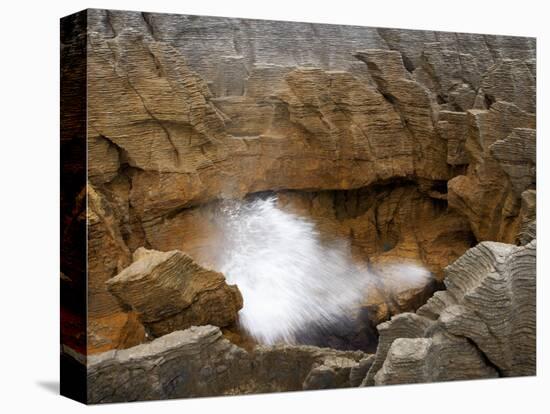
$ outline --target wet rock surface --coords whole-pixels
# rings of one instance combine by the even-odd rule
[[[375,356],[356,351],[338,351],[325,348],[285,345],[265,347],[257,345],[249,352],[223,338],[220,329],[211,326],[193,327],[184,331],[173,332],[150,343],[119,351],[111,351],[88,358],[89,402],[102,402],[282,391],[410,383],[532,375],[536,373],[535,264],[536,240],[523,247],[493,242],[484,242],[469,251],[446,269],[446,290],[438,292],[415,313],[402,313],[379,326],[380,342]]]

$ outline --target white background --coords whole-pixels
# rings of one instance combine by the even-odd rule
[[[249,2],[236,0],[152,1],[135,0],[79,1],[30,2],[13,0],[3,3],[1,19],[0,82],[1,127],[0,132],[0,259],[0,411],[4,413],[33,412],[80,413],[86,407],[57,395],[58,372],[59,190],[59,79],[59,17],[87,7],[106,8],[360,25],[534,36],[538,37],[538,221],[539,227],[538,250],[538,377],[409,386],[399,386],[335,391],[279,394],[95,406],[86,409],[105,413],[232,412],[285,413],[304,412],[407,412],[462,413],[495,412],[542,412],[550,389],[547,347],[548,333],[548,290],[549,283],[545,281],[548,262],[543,234],[547,234],[547,214],[540,206],[550,206],[544,184],[548,182],[548,166],[543,165],[548,146],[543,143],[549,130],[544,113],[548,112],[549,56],[548,10],[544,10],[546,1],[466,1],[377,0],[343,1],[258,0]]]

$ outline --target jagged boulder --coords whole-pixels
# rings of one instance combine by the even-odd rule
[[[370,354],[364,358],[359,361],[357,365],[354,366],[350,371],[350,385],[353,387],[358,387],[361,383],[365,377],[374,362],[375,356],[374,354]]]
[[[446,269],[446,291],[438,292],[414,314],[404,313],[379,326],[380,342],[372,365],[362,385],[375,385],[510,376],[534,375],[536,371],[536,260],[536,239],[521,247],[495,242],[484,242],[471,249]]]
[[[295,346],[285,345],[269,347],[257,347],[250,353],[224,339],[219,328],[211,326],[201,326],[173,332],[149,343],[119,351],[110,351],[90,357],[88,361],[88,403],[94,403],[241,394],[246,393],[287,391],[308,389],[350,387],[350,373],[366,355],[358,351],[336,351],[331,349],[308,346]]]
[[[345,356],[337,355],[325,357],[320,363],[314,365],[303,382],[303,389],[322,389],[348,387],[351,385],[350,379],[351,371],[359,365],[356,359],[350,359],[348,355]]]
[[[236,285],[227,285],[223,274],[202,267],[181,251],[162,252],[140,248],[134,255],[135,261],[116,276],[106,282],[109,290],[124,306],[136,312],[150,335],[156,337],[195,325],[204,325],[211,324],[222,327],[234,323],[237,318],[237,312],[243,307],[243,299]]]

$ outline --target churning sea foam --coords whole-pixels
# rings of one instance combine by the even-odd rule
[[[231,200],[223,201],[215,217],[222,234],[222,250],[217,253],[216,268],[225,274],[228,283],[237,285],[243,295],[244,305],[239,314],[239,322],[243,329],[260,343],[271,344],[280,342],[296,343],[298,335],[306,328],[322,330],[336,324],[364,299],[371,274],[352,260],[349,247],[345,242],[328,244],[322,242],[314,223],[309,220],[278,208],[276,196],[259,198],[248,202]],[[419,268],[409,276],[415,278],[426,277],[426,270]],[[410,269],[403,268],[398,273],[405,276]]]

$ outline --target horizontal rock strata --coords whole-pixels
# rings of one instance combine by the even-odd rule
[[[135,261],[115,277],[107,281],[108,290],[127,307],[136,313],[150,335],[158,337],[176,330],[185,329],[194,325],[214,324],[221,327],[229,325],[236,321],[238,312],[243,306],[242,296],[236,286],[227,285],[224,276],[220,273],[203,268],[194,262],[190,257],[179,251],[162,252],[140,248],[134,254]]]
[[[145,340],[145,331],[142,325],[134,313],[125,309],[107,289],[106,282],[131,263],[132,259],[130,250],[124,240],[119,224],[123,215],[111,201],[89,184],[88,189],[88,206],[86,215],[88,230],[88,283],[87,287],[88,301],[88,331],[87,346],[90,353],[101,352],[109,349],[124,348],[136,345]]]
[[[88,358],[89,401],[93,403],[281,391],[409,383],[531,375],[536,372],[535,265],[536,240],[522,247],[492,242],[484,242],[473,248],[446,269],[446,290],[438,292],[415,313],[402,313],[379,326],[380,341],[376,355],[367,355],[358,351],[340,351],[309,346],[278,345],[269,347],[257,346],[247,351],[224,339],[219,328],[211,326],[192,327],[184,331],[175,331],[146,344],[123,350],[105,352]]]
[[[64,177],[86,176],[86,188],[67,180],[62,198],[63,248],[75,241],[87,241],[88,258],[66,251],[62,263],[62,290],[67,298],[84,289],[87,293],[61,312],[65,326],[63,356],[80,369],[87,362],[88,400],[93,403],[394,384],[536,374],[535,262],[536,242],[536,42],[532,38],[376,28],[100,10],[88,10],[83,20],[62,34],[63,107],[62,153],[67,157]],[[371,325],[358,327],[360,336],[379,323],[377,354],[295,345],[259,346],[238,332],[237,315],[244,302],[236,286],[228,286],[223,275],[211,269],[212,240],[216,237],[210,214],[220,198],[246,198],[262,191],[277,194],[279,207],[314,221],[324,241],[348,241],[354,258],[378,275],[358,311]],[[390,263],[404,260],[427,267],[432,277],[411,285],[396,283]],[[73,311],[88,302],[88,320],[80,320]],[[88,155],[87,171],[73,158],[86,150]],[[71,29],[87,34],[75,43],[70,45]],[[86,114],[86,142],[77,122]],[[87,335],[76,335],[87,325]]]
[[[384,263],[392,258],[407,257],[422,263],[441,281],[443,268],[480,240],[526,244],[536,236],[536,182],[534,162],[535,128],[536,43],[533,38],[357,27],[100,10],[87,11],[87,126],[90,270],[89,275],[89,352],[128,347],[145,340],[143,325],[107,289],[105,283],[131,263],[134,250],[144,246],[162,251],[181,250],[200,263],[200,239],[195,234],[209,228],[193,222],[203,208],[221,198],[240,198],[260,191],[295,192],[313,206],[302,210],[314,218],[323,215],[351,245],[358,260]],[[436,287],[429,285],[408,295],[410,300],[390,300],[383,283],[372,298],[365,298],[376,324],[403,310],[414,310]],[[333,219],[328,208],[315,209],[319,192],[345,191],[333,201],[334,211],[353,211]],[[371,210],[353,207],[355,201],[374,205]],[[364,198],[351,194],[364,191],[375,194]],[[118,329],[101,329],[110,323]],[[130,327],[137,335],[125,335]]]
[[[380,325],[380,341],[374,360],[362,385],[375,385],[513,376],[536,375],[536,259],[536,239],[522,247],[492,242],[484,242],[473,248],[446,269],[446,291],[437,292],[430,300],[415,313],[403,313]]]
[[[258,347],[249,353],[223,338],[219,328],[211,326],[201,326],[173,332],[149,343],[124,350],[107,352],[88,358],[88,398],[90,403],[97,403],[221,395],[230,395],[263,392],[295,391],[305,389],[337,388],[350,386],[350,372],[357,368],[365,354],[359,351],[347,352],[308,346],[286,346]]]

